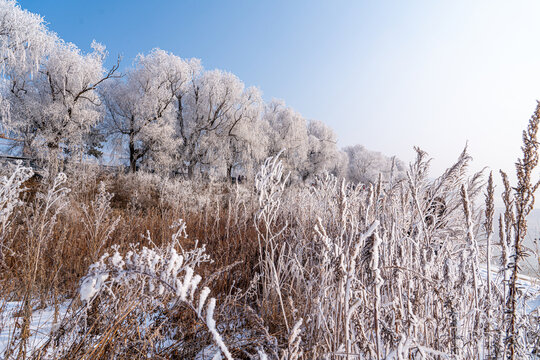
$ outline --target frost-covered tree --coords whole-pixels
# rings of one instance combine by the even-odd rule
[[[125,78],[103,87],[103,96],[109,112],[104,127],[110,136],[122,139],[129,157],[130,168],[134,172],[141,161],[159,163],[193,177],[197,168],[230,175],[235,167],[243,167],[250,161],[263,159],[266,155],[264,148],[265,141],[255,137],[255,129],[260,126],[260,107],[262,102],[259,90],[248,88],[233,74],[217,70],[204,71],[198,59],[184,59],[159,49],[155,49],[147,55],[139,55],[134,68],[128,72]]]
[[[333,163],[329,167],[327,171],[338,178],[346,178],[347,176],[348,167],[349,163],[349,159],[347,153],[342,150],[338,150]]]
[[[97,87],[109,78],[113,77],[118,65],[105,72],[103,64],[106,54],[104,46],[94,42],[92,44],[93,52],[84,54],[73,44],[58,40],[40,60],[37,70],[11,74],[2,90],[11,108],[10,128],[24,139],[24,151],[36,155],[49,155],[55,158],[61,150],[71,152],[82,149],[87,135],[100,119],[102,115],[101,103],[97,93]],[[46,149],[45,154],[41,149]]]
[[[102,94],[107,110],[107,114],[104,127],[107,134],[121,141],[129,157],[130,170],[134,173],[143,159],[148,166],[160,165],[170,167],[177,143],[174,137],[174,126],[172,115],[172,98],[170,88],[171,84],[163,69],[164,63],[162,58],[153,52],[148,55],[138,55],[134,68],[128,71],[125,77],[111,82],[103,87]]]
[[[274,100],[266,106],[264,118],[269,123],[269,155],[273,156],[284,150],[281,156],[284,166],[287,171],[291,171],[293,177],[297,179],[301,176],[297,170],[304,167],[307,159],[309,145],[307,123],[305,119],[291,108],[286,106],[283,101]]]
[[[310,120],[307,127],[308,133],[308,147],[307,160],[302,170],[302,179],[305,180],[314,175],[323,173],[324,172],[332,172],[336,164],[340,159],[339,149],[337,147],[337,137],[334,131],[328,126],[321,121],[317,120]]]
[[[175,116],[177,124],[178,134],[181,140],[180,153],[182,164],[190,178],[194,176],[196,168],[206,168],[206,170],[217,169],[224,166],[229,174],[236,163],[235,159],[242,153],[242,146],[237,141],[243,142],[252,138],[242,127],[257,117],[260,100],[260,94],[255,90],[251,88],[246,89],[242,81],[230,73],[218,70],[204,71],[193,62],[189,66],[191,78],[185,87],[179,87],[175,95]]]
[[[337,136],[331,128],[319,120],[312,120],[308,121],[291,108],[286,106],[282,101],[275,100],[266,105],[264,118],[268,125],[268,149],[269,155],[275,155],[284,149],[281,157],[286,169],[291,172],[293,180],[306,180],[318,174],[328,172],[338,175],[343,173],[347,162],[346,157],[337,147]]]
[[[55,34],[48,31],[41,16],[29,12],[20,8],[16,1],[10,0],[0,0],[0,71],[5,85],[9,84],[10,80],[14,78],[19,78],[25,74],[36,72],[43,56],[49,51],[57,39]],[[10,103],[4,98],[5,92],[0,92],[0,108],[2,117],[1,121],[2,131],[6,131],[10,130],[9,126],[10,112]]]
[[[12,0],[0,0],[0,67],[3,75],[8,77],[14,74],[24,74],[28,72],[37,70],[43,56],[47,53],[57,40],[56,35],[47,29],[41,16],[29,12],[20,8],[16,1]]]
[[[394,157],[391,158],[386,156],[381,153],[368,150],[363,145],[354,145],[343,149],[348,156],[348,167],[347,176],[349,180],[354,183],[360,182],[365,184],[370,183],[375,183],[381,173],[383,180],[388,180],[392,177],[395,179],[404,177],[405,171],[405,166],[403,162]]]
[[[223,137],[225,140],[225,146],[219,151],[228,179],[235,173],[233,171],[253,174],[253,171],[266,156],[267,144],[267,139],[264,135],[264,124],[261,119],[262,107],[262,100],[260,92],[255,88],[248,88],[243,93],[234,109],[227,114],[227,122],[223,130]]]

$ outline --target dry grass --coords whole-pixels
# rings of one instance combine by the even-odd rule
[[[253,277],[258,256],[257,235],[253,224],[254,208],[232,208],[239,205],[221,199],[229,196],[228,192],[235,190],[225,185],[222,194],[218,194],[200,209],[188,209],[180,203],[173,208],[168,204],[163,206],[157,189],[144,189],[147,193],[139,196],[137,204],[133,205],[128,192],[130,184],[122,183],[122,179],[113,179],[103,176],[98,179],[105,182],[107,190],[114,194],[111,201],[111,217],[121,219],[101,248],[98,258],[113,245],[118,245],[123,248],[132,243],[140,243],[146,246],[150,245],[143,235],[149,233],[154,245],[160,246],[168,241],[174,231],[171,226],[179,217],[185,220],[190,238],[184,240],[184,246],[190,248],[195,242],[204,243],[214,262],[205,269],[209,274],[235,263],[241,263],[212,280],[214,289],[226,293],[233,285],[244,290]],[[57,296],[69,296],[77,289],[79,281],[91,264],[97,260],[89,243],[88,232],[83,220],[83,207],[89,207],[98,192],[98,183],[83,187],[84,192],[71,191],[69,207],[59,214],[56,224],[51,230],[50,239],[39,257],[38,274],[34,285],[38,293],[48,297],[56,290]],[[2,270],[2,279],[3,289],[8,289],[14,298],[20,297],[24,291],[22,278],[27,275],[28,259],[18,254],[27,253],[27,247],[37,241],[29,237],[30,230],[29,218],[34,216],[30,209],[36,205],[36,193],[43,190],[47,185],[35,180],[24,185],[28,189],[24,194],[25,208],[14,219],[16,229],[11,232],[7,241],[13,244],[11,248],[13,255],[6,257]]]

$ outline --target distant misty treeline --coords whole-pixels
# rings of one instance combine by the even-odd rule
[[[402,162],[368,150],[360,145],[339,149],[335,132],[321,121],[306,119],[281,101],[264,102],[258,88],[245,86],[239,78],[229,72],[204,69],[199,59],[185,59],[159,49],[137,56],[132,67],[120,74],[119,63],[109,69],[104,68],[105,47],[94,42],[92,52],[85,54],[73,44],[65,42],[46,28],[41,17],[21,9],[14,0],[0,0],[0,27],[2,122],[5,134],[24,155],[49,161],[77,161],[85,156],[102,157],[104,152],[117,156],[134,172],[140,169],[180,174],[191,178],[201,176],[220,178],[243,175],[249,177],[264,159],[283,151],[281,158],[292,179],[305,181],[320,173],[328,172],[355,182],[375,182],[381,173],[384,178],[403,176],[404,166]]]

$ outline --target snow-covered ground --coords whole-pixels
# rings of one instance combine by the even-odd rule
[[[528,299],[525,304],[527,313],[531,313],[531,312],[540,308],[540,279],[520,274],[518,277],[518,286],[523,292]],[[502,277],[499,268],[496,266],[491,265],[491,278],[494,283],[498,285],[502,284]],[[483,279],[487,279],[487,270],[485,264],[480,267],[480,273]]]
[[[534,276],[540,275],[539,259],[535,254],[536,251],[540,251],[540,244],[536,243],[540,236],[540,209],[533,209],[527,218],[527,233],[523,244],[529,252],[524,259],[521,272],[527,275]],[[500,254],[499,246],[494,244],[498,243],[498,225],[495,225],[495,233],[492,242],[495,246],[492,247],[493,255],[493,262]],[[504,208],[495,208],[494,224],[498,224],[498,219],[500,214],[504,212]]]
[[[36,349],[44,345],[51,333],[67,312],[70,302],[64,302],[58,306],[58,312],[55,320],[55,308],[52,306],[42,309],[37,309],[33,312],[30,325],[30,337],[28,343],[27,353],[30,354]],[[17,324],[21,322],[20,314],[22,307],[22,302],[8,302],[0,305],[3,311],[0,314],[0,357],[1,359],[14,335]]]

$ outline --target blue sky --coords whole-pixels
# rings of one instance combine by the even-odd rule
[[[486,165],[497,172],[500,167],[513,173],[513,164],[519,153],[521,133],[534,109],[536,99],[540,99],[540,2],[532,1],[318,1],[221,1],[199,0],[175,1],[142,1],[20,0],[21,7],[41,15],[60,36],[87,51],[93,38],[107,46],[112,61],[121,53],[124,67],[129,66],[137,53],[146,53],[157,46],[183,57],[199,57],[206,68],[219,68],[233,72],[248,85],[260,87],[266,99],[280,98],[308,118],[321,119],[336,130],[341,147],[358,143],[372,149],[410,161],[414,157],[413,145],[420,146],[434,157],[433,176],[451,164],[468,140],[475,170]]]

